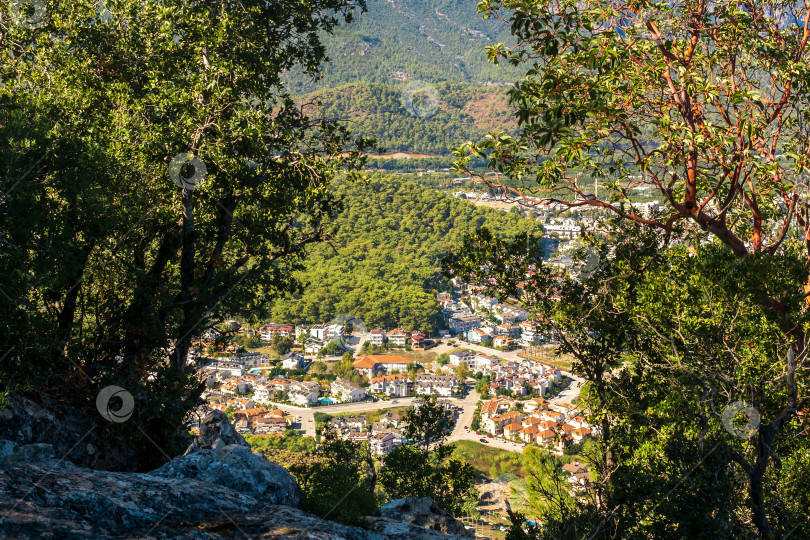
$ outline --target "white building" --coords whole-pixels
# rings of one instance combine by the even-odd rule
[[[523,346],[528,346],[540,343],[541,341],[541,335],[537,324],[529,321],[520,322],[521,333],[520,342]]]
[[[337,378],[330,386],[331,395],[341,402],[349,402],[361,400],[368,396],[368,393],[358,385],[346,379]]]
[[[408,334],[402,331],[398,330],[394,330],[388,334],[388,340],[393,344],[399,346],[405,346],[407,342]]]
[[[316,382],[293,382],[287,387],[288,398],[291,402],[298,405],[302,405],[314,403],[318,402],[319,388],[319,384]]]
[[[370,379],[370,391],[395,397],[405,397],[408,393],[408,377],[404,374],[395,374],[391,375],[385,375]]]
[[[481,317],[476,315],[466,316],[460,316],[454,315],[449,319],[448,324],[449,328],[455,333],[465,333],[469,331],[480,327],[482,322]]]
[[[471,366],[477,354],[471,351],[465,350],[463,351],[456,351],[448,355],[451,363],[458,365],[462,362],[466,362],[468,366]]]
[[[307,363],[304,357],[304,355],[298,352],[290,352],[287,356],[282,362],[282,367],[285,369],[299,369],[305,367]]]
[[[383,345],[386,340],[386,334],[384,330],[380,329],[376,329],[371,331],[369,335],[368,340],[372,345],[379,346]]]
[[[460,389],[460,380],[454,375],[444,375],[428,374],[426,373],[417,375],[415,383],[415,393],[422,395],[428,395],[432,394],[444,397],[453,397]]]

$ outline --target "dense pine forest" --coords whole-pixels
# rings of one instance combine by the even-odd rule
[[[435,112],[424,118],[409,113],[403,106],[403,91],[408,83],[383,84],[377,83],[347,84],[333,89],[317,92],[306,99],[320,103],[318,115],[331,119],[346,121],[355,135],[375,138],[389,152],[408,152],[422,154],[448,156],[459,141],[480,140],[490,131],[503,130],[514,132],[516,122],[507,102],[506,91],[501,88],[477,86],[466,84],[440,83],[433,85],[436,93]]]
[[[300,279],[306,284],[304,294],[275,302],[271,317],[278,322],[313,323],[328,321],[340,313],[351,313],[364,320],[367,326],[401,327],[407,330],[416,329],[433,332],[443,326],[442,315],[435,298],[437,292],[449,290],[449,283],[436,271],[441,257],[460,245],[463,237],[480,227],[487,227],[497,235],[508,237],[525,232],[540,238],[542,226],[517,214],[479,207],[393,176],[373,175],[367,183],[341,184],[335,191],[344,198],[344,209],[335,220],[335,241],[314,247]]]
[[[483,48],[497,42],[514,42],[507,26],[496,21],[483,19],[478,13],[474,2],[454,0],[425,1],[369,0],[366,14],[356,10],[351,24],[338,29],[331,35],[324,33],[322,39],[330,61],[324,65],[322,80],[314,82],[294,70],[286,75],[289,87],[296,94],[303,95],[320,88],[332,88],[349,83],[365,82],[388,83],[417,78],[433,84],[443,82],[486,84],[515,82],[521,73],[508,65],[491,65],[487,60]]]

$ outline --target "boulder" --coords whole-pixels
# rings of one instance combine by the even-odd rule
[[[247,447],[234,444],[215,449],[202,449],[176,458],[148,474],[165,478],[190,478],[230,488],[263,503],[284,505],[299,507],[301,500],[301,491],[295,478],[283,467],[271,462],[261,455],[253,452]]]
[[[134,470],[136,461],[132,451],[116,447],[114,442],[100,438],[96,419],[69,405],[52,400],[43,394],[38,396],[39,403],[20,395],[13,396],[5,408],[0,411],[0,442],[0,455],[0,459],[6,459],[9,454],[10,442],[18,450],[29,445],[49,445],[26,448],[20,451],[30,454],[40,451],[53,453],[54,458],[67,460],[79,466],[97,469],[118,470]],[[107,447],[107,451],[103,452],[98,451],[100,443]],[[32,455],[30,460],[41,460],[42,456],[36,457]]]
[[[411,523],[380,517],[367,518],[369,528],[387,538],[393,538],[431,540],[447,539],[460,540],[464,540],[473,536],[472,531],[464,531],[470,534],[459,535],[447,534]]]
[[[265,504],[245,494],[223,486],[190,478],[166,478],[152,474],[96,471],[71,465],[38,464],[18,462],[0,464],[0,538],[30,539],[49,538],[93,539],[122,538],[183,539],[187,540],[254,538],[376,540],[437,540],[447,536],[409,523],[399,523],[383,518],[371,518],[373,530],[342,525],[288,506]]]
[[[410,523],[449,535],[468,537],[474,537],[473,532],[466,529],[464,525],[450,514],[443,510],[429,497],[410,497],[389,502],[381,507],[381,516],[398,522]]]
[[[229,445],[237,445],[250,448],[248,444],[241,435],[236,431],[224,412],[217,410],[211,410],[200,420],[199,433],[186,451],[186,455],[204,449],[209,449],[222,448]]]

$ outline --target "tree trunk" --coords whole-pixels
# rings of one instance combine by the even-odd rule
[[[183,314],[183,319],[175,345],[174,356],[174,367],[178,370],[185,368],[187,355],[191,345],[191,335],[197,322],[194,318],[196,314],[195,301],[191,290],[194,277],[194,228],[193,205],[193,192],[185,188],[182,193],[183,211],[183,225],[180,273],[180,297]]]

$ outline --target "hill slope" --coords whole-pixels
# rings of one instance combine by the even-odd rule
[[[322,104],[317,115],[347,120],[354,135],[374,137],[387,151],[448,156],[453,148],[468,140],[478,140],[490,131],[501,129],[512,132],[516,125],[507,103],[506,90],[519,76],[519,71],[508,65],[492,65],[486,60],[485,47],[498,42],[510,42],[509,27],[499,21],[482,18],[477,12],[475,2],[458,0],[408,0],[369,0],[367,13],[356,15],[352,23],[341,27],[332,35],[321,36],[331,61],[324,66],[323,78],[316,83],[298,73],[287,74],[287,85],[302,102],[317,100]],[[435,105],[428,114],[415,114],[407,109],[403,101],[410,83],[429,85],[434,94],[418,91],[413,96],[415,101],[432,101]]]
[[[483,48],[498,42],[510,43],[509,26],[495,20],[482,18],[477,12],[476,3],[470,0],[368,0],[366,13],[356,14],[352,23],[323,38],[331,62],[326,65],[322,82],[313,84],[297,74],[289,77],[291,88],[296,94],[305,94],[320,88],[330,88],[359,81],[385,83],[414,79],[422,79],[430,83],[448,82],[481,84],[515,82],[517,71],[509,66],[494,66],[488,63]]]
[[[351,313],[364,320],[367,326],[402,327],[407,330],[418,329],[434,332],[443,326],[443,319],[434,294],[449,289],[449,283],[435,270],[442,256],[460,243],[463,236],[485,225],[499,235],[512,236],[522,231],[541,235],[541,224],[513,214],[481,207],[394,177],[376,175],[367,184],[341,185],[337,189],[345,198],[345,210],[335,219],[336,237],[340,243],[318,244],[308,258],[308,269],[301,277],[307,285],[304,293],[298,297],[279,300],[271,311],[274,321],[311,324],[330,320],[340,313]]]

